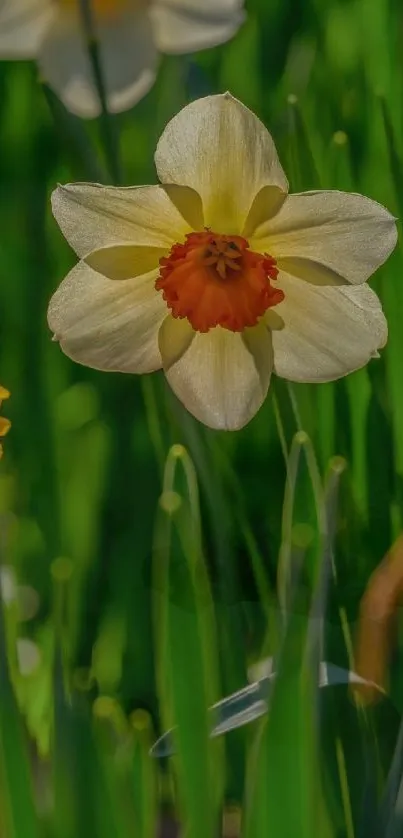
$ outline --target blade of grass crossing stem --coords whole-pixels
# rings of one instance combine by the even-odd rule
[[[6,838],[38,838],[39,833],[34,801],[27,748],[24,740],[23,727],[12,685],[7,657],[7,644],[5,634],[5,623],[1,595],[0,596],[0,812],[0,829]]]
[[[176,728],[173,734],[177,756],[173,761],[178,780],[179,807],[182,811],[185,831],[189,838],[209,838],[215,834],[222,791],[222,742],[209,739],[210,725],[208,709],[219,697],[214,614],[209,583],[202,555],[200,516],[197,481],[193,465],[185,448],[174,444],[168,455],[156,524],[154,551],[154,612],[157,649],[157,680],[163,725]]]

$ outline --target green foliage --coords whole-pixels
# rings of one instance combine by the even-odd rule
[[[194,57],[164,57],[156,86],[132,112],[86,124],[68,114],[27,63],[0,63],[0,382],[13,394],[4,411],[13,420],[0,470],[0,567],[17,575],[12,594],[4,598],[0,622],[0,838],[152,837],[164,816],[182,820],[188,838],[210,838],[218,833],[223,807],[241,806],[243,838],[311,838],[396,838],[401,832],[403,682],[398,639],[389,696],[365,711],[352,703],[346,683],[318,688],[320,659],[349,669],[360,600],[369,576],[403,526],[402,254],[400,247],[372,281],[388,318],[390,337],[381,358],[342,381],[317,387],[275,381],[266,403],[248,427],[234,435],[203,429],[173,398],[160,374],[143,379],[99,373],[72,364],[52,341],[46,325],[46,302],[74,260],[49,211],[49,194],[56,183],[71,180],[154,182],[153,149],[166,120],[192,97],[228,89],[256,111],[271,129],[293,189],[334,188],[364,192],[400,215],[403,201],[403,72],[400,61],[403,12],[398,0],[312,0],[308,2],[249,0],[247,24],[229,44]],[[237,727],[232,704],[210,711],[220,699],[246,687],[248,667],[269,654],[279,675],[266,683],[269,712],[261,716],[252,694],[244,699],[254,722]],[[153,742],[169,728],[176,756],[159,760],[148,753]],[[31,641],[28,669],[22,667],[17,652],[21,639]],[[217,719],[228,732],[222,737],[208,737]]]

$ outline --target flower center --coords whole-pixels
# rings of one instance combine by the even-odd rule
[[[155,286],[162,294],[174,317],[187,319],[196,331],[205,332],[218,325],[236,332],[255,325],[266,310],[282,301],[285,294],[279,289],[272,288],[271,281],[277,278],[278,272],[275,259],[267,254],[260,254],[250,250],[248,241],[240,236],[219,235],[207,230],[203,232],[187,234],[185,243],[173,245],[169,255],[160,259],[160,273]]]

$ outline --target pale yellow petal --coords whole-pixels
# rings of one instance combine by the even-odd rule
[[[162,323],[159,333],[159,346],[165,372],[182,357],[184,353],[189,347],[196,334],[189,321],[185,318],[181,319],[175,318],[169,314]]]
[[[275,307],[275,312],[283,319],[284,327],[273,332],[274,369],[279,376],[293,381],[306,382],[324,382],[334,380],[364,366],[385,345],[387,338],[387,325],[379,299],[366,283],[356,287],[323,287],[311,285],[281,272],[276,284],[285,292],[284,301]]]
[[[166,127],[158,143],[155,159],[158,175],[162,182],[182,184],[192,187],[200,194],[203,202],[205,224],[216,232],[240,234],[257,193],[265,186],[276,186],[286,193],[288,185],[271,136],[265,127],[253,113],[229,94],[202,98],[190,104],[177,114]]]
[[[341,286],[349,284],[347,280],[333,269],[311,259],[295,257],[287,257],[277,258],[277,268],[285,273],[289,274],[312,284],[324,286]]]
[[[153,40],[151,23],[145,10],[133,11],[127,10],[104,22],[96,17],[96,31],[105,83],[109,111],[117,112],[129,109],[147,93],[155,81],[158,56]],[[76,13],[60,8],[57,17],[49,28],[41,46],[39,61],[41,73],[60,98],[68,110],[81,117],[92,118],[101,114],[101,105],[84,37],[78,7]]]
[[[157,272],[122,282],[115,282],[105,278],[81,261],[65,279],[52,297],[48,311],[49,325],[65,354],[79,363],[99,370],[141,373],[151,372],[161,367],[161,359],[158,344],[158,330],[167,313],[167,309],[162,297],[154,288]]]
[[[53,213],[64,235],[79,256],[83,257],[100,248],[131,243],[136,245],[169,249],[175,241],[183,241],[186,234],[191,231],[191,227],[174,202],[176,200],[182,211],[197,216],[202,221],[200,198],[192,189],[174,187],[167,190],[160,186],[146,186],[121,188],[85,183],[76,183],[58,187],[52,194],[52,205]]]
[[[264,186],[257,194],[251,206],[242,231],[242,235],[248,239],[252,238],[256,230],[263,223],[278,213],[287,196],[287,192],[276,186]]]
[[[324,266],[323,278],[333,275],[353,284],[359,284],[367,280],[376,269],[384,263],[396,245],[397,239],[396,220],[385,208],[375,201],[357,194],[334,191],[321,191],[289,195],[276,215],[257,229],[251,242],[252,249],[269,253],[280,261],[284,258],[310,260],[318,268]],[[308,274],[302,278],[308,279]]]
[[[115,246],[102,248],[92,252],[85,257],[85,262],[91,267],[109,279],[116,280],[125,280],[142,275],[159,268],[159,260],[169,252],[167,249],[140,246],[128,244],[126,245],[121,244]]]
[[[186,349],[176,362],[172,363],[171,353],[164,357],[164,343],[160,343],[164,369],[170,386],[189,412],[206,425],[214,429],[233,430],[241,428],[251,420],[262,404],[267,394],[272,370],[273,360],[271,333],[263,323],[258,326],[247,330],[241,334],[217,327],[204,334],[196,333]]]
[[[202,5],[199,0],[180,0],[174,4],[169,0],[157,0],[151,5],[150,14],[154,30],[154,37],[157,45],[160,50],[167,53],[188,53],[207,48],[223,43],[231,38],[238,30],[245,18],[242,0],[204,0]]]
[[[0,6],[0,59],[29,59],[36,58],[45,35],[56,15],[55,6],[48,0],[5,0]]]

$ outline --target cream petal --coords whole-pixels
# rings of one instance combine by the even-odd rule
[[[111,112],[119,112],[129,109],[147,93],[154,83],[157,70],[158,54],[153,40],[151,23],[145,11],[134,12],[122,11],[119,15],[96,27],[107,95],[108,107]],[[79,14],[60,10],[56,20],[49,30],[40,50],[39,61],[41,72],[69,111],[81,117],[94,118],[100,114],[101,108]]]
[[[108,280],[81,261],[68,275],[52,297],[48,311],[48,323],[65,354],[78,363],[100,370],[133,373],[148,373],[160,368],[162,363],[158,345],[158,331],[167,311],[166,305],[154,286],[156,272],[119,283]]]
[[[96,184],[78,183],[59,187],[52,193],[52,205],[53,213],[65,237],[80,257],[86,256],[94,250],[119,244],[133,243],[138,245],[165,249],[170,248],[175,241],[182,241],[191,228],[173,201],[177,193],[180,197],[179,204],[190,205],[196,213],[201,204],[199,196],[192,190],[185,187],[171,187],[168,193],[162,186],[129,187],[125,188],[107,187]]]
[[[55,16],[55,9],[50,0],[5,0],[0,6],[0,59],[28,59],[35,58],[38,54],[39,48],[46,32]]]
[[[159,340],[165,374],[172,389],[190,413],[203,423],[214,429],[235,430],[242,427],[253,418],[265,399],[269,386],[273,363],[273,356],[270,330],[262,323],[257,326],[246,330],[241,334],[217,327],[206,333],[196,333],[177,361],[172,362],[171,350],[166,357],[164,350],[167,341]],[[186,334],[182,331],[176,345],[186,346]],[[176,327],[170,324],[171,331]]]
[[[299,382],[324,382],[334,380],[362,367],[385,345],[387,338],[387,325],[379,299],[366,283],[358,287],[325,287],[310,285],[281,272],[276,283],[285,292],[285,299],[274,309],[284,322],[284,328],[272,332],[274,355],[274,370],[280,377]]]
[[[361,195],[336,191],[320,191],[289,195],[276,215],[257,229],[251,242],[252,249],[268,252],[277,259],[293,257],[313,261],[317,270],[320,265],[352,284],[359,284],[367,280],[378,267],[384,263],[396,245],[397,231],[394,217],[380,204]]]
[[[245,19],[242,0],[221,0],[217,2],[205,0],[201,6],[200,0],[179,0],[175,3],[170,0],[158,0],[151,7],[150,12],[156,44],[161,51],[168,53],[188,53],[215,46],[229,40],[237,31]]]
[[[202,196],[205,225],[220,233],[241,233],[250,209],[257,193],[265,186],[276,186],[286,192],[288,184],[278,158],[274,143],[268,131],[256,116],[228,93],[223,95],[211,96],[193,102],[177,114],[166,127],[158,143],[155,158],[158,175],[162,182],[183,184],[193,187]]]

